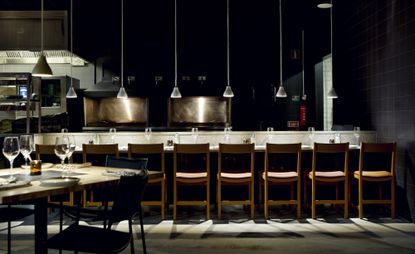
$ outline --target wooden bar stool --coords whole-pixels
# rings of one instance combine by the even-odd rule
[[[95,166],[105,166],[106,156],[112,156],[119,157],[118,144],[83,144],[82,147],[83,163],[90,162]],[[90,190],[90,199],[87,199],[87,191],[83,191],[83,206],[101,206],[103,202],[98,202],[94,201],[94,191]]]
[[[142,205],[149,206],[161,206],[161,219],[164,220],[167,200],[167,191],[166,186],[167,184],[165,170],[165,160],[164,145],[163,143],[153,144],[134,144],[128,143],[128,157],[132,158],[137,157],[148,157],[149,159],[147,170],[163,172],[161,176],[153,179],[149,179],[147,187],[148,188],[152,186],[160,186],[161,189],[160,194],[160,200],[151,200],[141,201]],[[152,155],[156,155],[156,157],[152,157]]]
[[[391,217],[395,218],[395,172],[396,150],[396,143],[381,143],[377,144],[365,143],[361,143],[359,162],[359,170],[354,172],[354,178],[358,180],[358,214],[359,218],[363,218],[363,205],[370,204],[386,204],[391,206]],[[384,183],[390,182],[391,190],[390,199],[383,199],[381,194],[379,199],[364,199],[363,186],[365,182],[371,182]],[[382,165],[379,162],[383,159],[389,160],[384,164],[388,165]],[[372,155],[371,160],[368,159]],[[372,157],[377,156],[379,157]]]
[[[217,186],[218,218],[221,219],[222,206],[227,205],[250,205],[250,219],[254,219],[254,150],[254,144],[224,144],[220,143],[219,146],[218,163]],[[248,199],[230,200],[222,200],[222,185],[237,185],[241,186],[246,185],[248,188]],[[237,162],[242,162],[238,160],[237,156],[243,156],[248,157],[248,160],[243,160],[244,163],[235,163]],[[243,165],[236,165],[238,164],[245,164]]]
[[[174,189],[174,198],[173,219],[176,220],[177,214],[177,206],[183,206],[202,205],[206,206],[206,218],[210,219],[210,157],[209,142],[204,144],[175,144],[174,147],[173,161],[174,165],[173,179]],[[182,185],[201,185],[206,186],[206,199],[202,200],[178,200],[178,187]],[[193,163],[196,159],[199,163]]]
[[[349,188],[348,174],[349,154],[349,143],[326,144],[318,143],[314,143],[312,163],[312,171],[308,174],[308,178],[312,181],[312,219],[316,219],[316,205],[321,204],[342,204],[344,207],[344,218],[348,218]],[[336,188],[336,199],[317,200],[316,196],[317,188],[317,184],[335,184]],[[344,198],[339,201],[338,194],[338,187],[341,182],[344,182]],[[339,163],[337,159],[341,159],[344,161]],[[329,162],[334,162],[329,165],[325,165]],[[321,156],[324,156],[324,160]],[[336,155],[341,157],[336,157]]]
[[[259,200],[262,200],[261,196],[262,190],[262,185],[264,185],[264,213],[265,219],[269,219],[269,205],[296,205],[297,211],[297,218],[300,218],[301,214],[301,143],[293,144],[273,144],[267,143],[266,146],[264,164],[264,171],[260,173],[259,182],[260,187],[259,190],[260,196]],[[269,185],[290,185],[290,200],[269,200]],[[296,184],[296,190],[297,196],[294,200],[294,184]]]
[[[36,159],[38,160],[42,160],[42,164],[45,164],[45,162],[58,163],[60,163],[60,160],[56,155],[54,151],[55,145],[37,144],[35,146]],[[61,201],[63,205],[68,205],[73,206],[74,204],[74,193],[70,191],[69,195],[59,195],[55,197],[52,196],[48,197],[48,202],[54,204],[59,204]],[[68,163],[72,163],[72,155],[71,157]]]

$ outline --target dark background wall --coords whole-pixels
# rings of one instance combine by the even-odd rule
[[[336,20],[339,26],[336,32],[337,41],[336,48],[337,56],[334,61],[335,86],[340,97],[335,103],[335,122],[346,122],[354,121],[364,129],[375,129],[377,133],[379,142],[397,142],[398,148],[396,173],[398,186],[397,196],[398,200],[398,214],[415,219],[415,105],[414,101],[415,95],[415,1],[407,0],[369,0],[361,1],[355,0],[353,1],[336,1]]]

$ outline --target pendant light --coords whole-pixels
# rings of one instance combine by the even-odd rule
[[[32,71],[32,76],[39,77],[48,77],[53,75],[53,73],[48,63],[43,51],[43,25],[44,17],[43,19],[44,13],[44,4],[43,0],[41,0],[41,49],[37,64],[34,67]]]
[[[124,0],[121,0],[121,80],[120,78],[121,85],[117,95],[118,100],[119,99],[126,99],[129,97],[128,96],[124,87],[124,58],[124,35]]]
[[[327,9],[332,7],[332,4],[330,0],[330,2],[326,0],[324,1],[320,1],[322,2],[318,3],[317,7],[323,9]]]
[[[175,20],[174,27],[174,40],[175,54],[174,52],[175,70],[175,76],[174,87],[170,97],[173,98],[180,98],[182,97],[178,87],[177,84],[177,0],[175,0],[174,5],[175,3],[174,16]]]
[[[279,0],[279,5],[280,29],[280,69],[280,85],[278,90],[276,94],[276,97],[284,98],[287,97],[287,94],[283,86],[283,74],[282,67],[283,59],[282,52],[283,54],[282,47],[282,6],[282,0]]]
[[[330,8],[330,41],[331,59],[331,66],[332,82],[332,86],[327,94],[327,97],[330,98],[334,99],[338,98],[338,96],[333,86],[334,81],[333,76],[333,63],[334,65],[333,56],[333,12],[332,14],[333,8],[332,1],[330,1],[330,3],[326,5],[323,5],[323,7],[320,7],[320,5],[317,6],[320,8]]]
[[[229,50],[229,0],[227,0],[227,85],[223,94],[223,97],[234,97],[234,94],[230,85],[230,69],[229,65],[230,61]]]
[[[70,8],[71,12],[70,19],[71,24],[70,31],[70,36],[71,40],[70,42],[71,50],[71,54],[70,59],[71,59],[70,63],[70,67],[71,83],[70,87],[66,95],[66,98],[77,98],[77,95],[73,86],[73,69],[72,65],[73,57],[73,0],[70,0]]]
[[[303,29],[301,34],[302,36],[302,54],[301,59],[302,57],[302,99],[305,100],[306,100],[305,87],[305,44],[304,40],[305,40],[304,30]]]

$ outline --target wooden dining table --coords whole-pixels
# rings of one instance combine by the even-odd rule
[[[47,253],[47,248],[46,244],[47,238],[47,210],[48,196],[58,195],[73,192],[102,188],[116,185],[120,177],[113,173],[123,169],[103,167],[93,166],[84,166],[80,165],[74,165],[69,177],[79,178],[79,182],[73,182],[65,183],[62,181],[57,181],[49,180],[61,175],[62,170],[56,165],[47,169],[42,169],[42,174],[39,176],[30,176],[28,170],[18,169],[14,169],[12,172],[8,169],[0,170],[0,177],[5,178],[11,173],[26,183],[14,188],[0,188],[0,204],[18,204],[25,203],[34,205],[35,243],[35,254]],[[149,171],[149,178],[157,177],[161,176],[161,172],[155,171]],[[111,174],[107,173],[111,170]]]

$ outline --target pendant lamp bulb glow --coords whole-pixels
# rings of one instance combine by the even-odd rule
[[[71,16],[70,18],[71,22],[71,31],[70,29],[71,37],[70,35],[71,41],[71,57],[70,67],[71,81],[71,85],[66,95],[66,98],[77,98],[77,95],[73,86],[73,70],[72,66],[73,56],[73,0],[70,0]]]
[[[43,21],[44,9],[44,5],[43,0],[41,0],[41,49],[39,57],[37,63],[34,67],[32,71],[32,76],[39,77],[48,77],[53,75],[53,73],[48,63],[43,51]]]
[[[283,76],[282,65],[283,63],[282,52],[283,54],[282,47],[283,49],[282,44],[282,5],[281,1],[283,0],[279,0],[279,6],[280,30],[280,70],[280,85],[278,90],[276,94],[276,97],[281,98],[286,98],[287,96],[287,94],[283,86]]]
[[[333,87],[331,88],[330,89],[327,95],[328,98],[337,99],[338,97],[338,96],[334,88]]]
[[[173,90],[171,94],[170,98],[181,98],[182,96],[177,85],[177,0],[175,0],[174,5],[175,3],[174,10],[174,33],[174,42],[175,52],[174,57],[175,63],[174,68],[175,66],[175,81]]]
[[[124,49],[124,25],[124,0],[121,0],[121,77],[120,82],[121,80],[121,85],[119,90],[117,94],[117,98],[120,99],[128,99],[128,95],[124,87],[124,53],[123,55]]]
[[[227,0],[227,85],[223,94],[223,97],[230,98],[234,97],[234,94],[230,85],[230,69],[229,65],[230,61],[229,52],[229,0]]]

